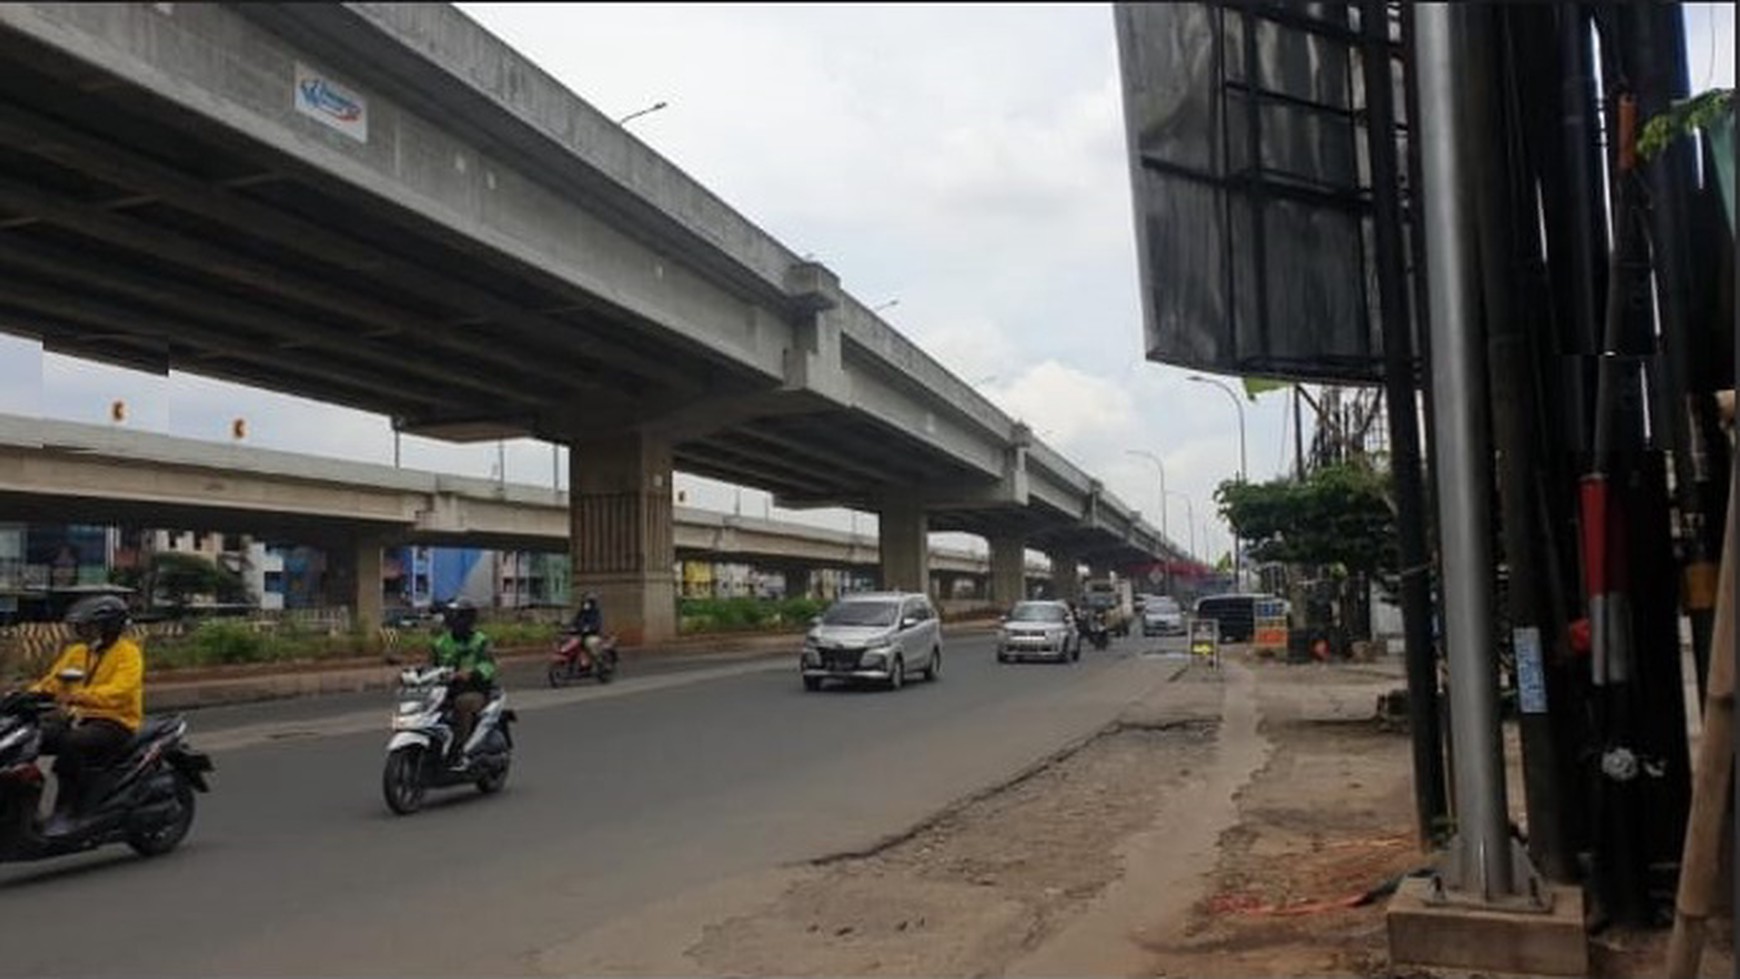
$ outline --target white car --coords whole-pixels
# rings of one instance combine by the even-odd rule
[[[902,687],[909,672],[919,672],[928,680],[938,679],[942,665],[940,619],[928,598],[920,593],[879,592],[844,595],[817,618],[805,638],[799,665],[804,689],[818,691],[826,680],[878,682],[893,690]]]
[[[1183,610],[1174,598],[1163,596],[1152,596],[1145,605],[1142,614],[1142,634],[1146,637],[1184,635],[1186,630]]]
[[[1002,620],[996,642],[997,661],[1002,663],[1031,658],[1040,658],[1063,662],[1078,660],[1081,652],[1081,638],[1067,604],[1060,601],[1035,600],[1018,602]]]

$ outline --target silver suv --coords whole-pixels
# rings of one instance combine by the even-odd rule
[[[800,670],[805,690],[817,691],[828,678],[850,681],[866,680],[885,684],[890,689],[900,689],[909,673],[920,672],[928,681],[939,677],[942,663],[940,619],[930,600],[922,593],[870,592],[842,596],[815,619],[805,639],[800,659]]]
[[[1082,637],[1078,632],[1069,606],[1062,601],[1048,600],[1019,601],[1002,620],[996,642],[996,657],[999,664],[1029,658],[1047,658],[1062,663],[1080,659]]]

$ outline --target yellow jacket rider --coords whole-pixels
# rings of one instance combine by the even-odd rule
[[[111,762],[128,744],[141,725],[143,714],[143,653],[137,644],[123,635],[130,619],[126,603],[115,595],[99,595],[80,600],[68,612],[66,619],[78,640],[67,647],[46,674],[29,689],[54,695],[61,708],[45,725],[42,753],[56,756],[55,771],[59,780],[54,816],[46,830],[51,834],[65,831],[86,800],[81,799],[83,770]],[[77,679],[62,680],[61,673],[73,669],[83,674]]]

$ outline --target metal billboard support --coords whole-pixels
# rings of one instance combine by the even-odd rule
[[[1457,832],[1435,893],[1444,901],[1529,910],[1550,906],[1549,891],[1510,832],[1500,728],[1491,585],[1493,566],[1489,517],[1491,455],[1482,428],[1481,406],[1486,385],[1471,221],[1475,212],[1469,193],[1468,140],[1482,138],[1465,124],[1461,70],[1470,30],[1468,9],[1445,3],[1423,3],[1416,7],[1416,68],[1419,80],[1421,154],[1431,343],[1437,382],[1432,385],[1436,442],[1440,459],[1438,498],[1443,569],[1444,635],[1450,676],[1451,734],[1457,749],[1453,771],[1457,802]]]

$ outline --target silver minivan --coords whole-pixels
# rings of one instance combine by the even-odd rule
[[[921,593],[891,592],[866,592],[842,596],[815,619],[804,640],[799,667],[805,690],[818,691],[827,679],[882,682],[890,689],[900,689],[909,674],[916,672],[933,681],[939,676],[942,664],[940,619],[930,600]]]

